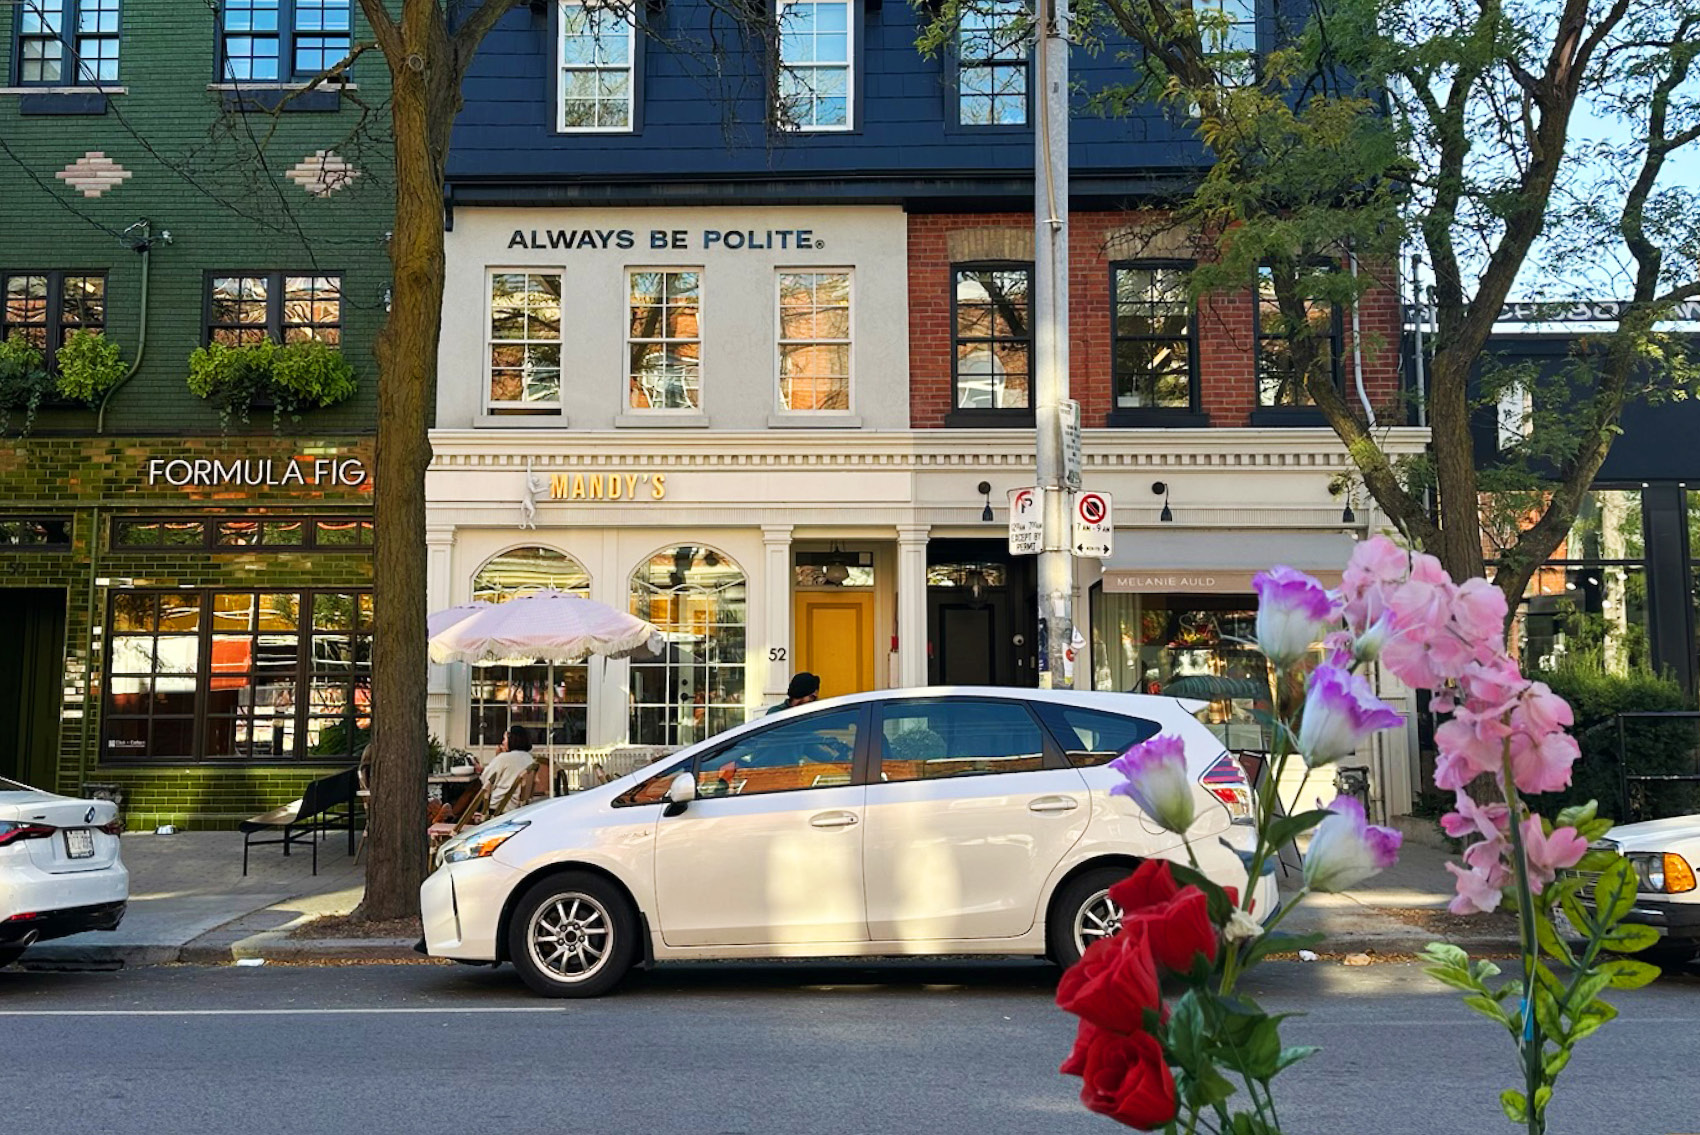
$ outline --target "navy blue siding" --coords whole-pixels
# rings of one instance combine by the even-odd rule
[[[658,18],[661,35],[646,42],[641,59],[642,102],[639,129],[627,135],[559,134],[554,131],[553,16],[520,8],[509,13],[485,41],[465,83],[465,106],[454,133],[448,178],[462,185],[479,182],[548,184],[651,178],[668,181],[773,176],[838,179],[1031,176],[1034,142],[1031,128],[963,128],[955,125],[954,60],[922,57],[914,46],[918,17],[908,4],[895,0],[863,13],[858,130],[852,133],[785,133],[768,129],[757,59],[724,27],[719,75],[704,48],[680,48],[686,40],[706,43],[708,8],[701,0],[671,0]],[[1124,171],[1175,171],[1202,161],[1189,127],[1171,122],[1156,108],[1112,121],[1085,111],[1081,94],[1070,138],[1073,177]],[[1072,64],[1076,89],[1090,91],[1129,77],[1113,46],[1096,56],[1077,49]]]

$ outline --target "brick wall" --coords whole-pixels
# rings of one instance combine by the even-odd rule
[[[979,252],[991,243],[973,238],[978,230],[1002,230],[1011,235],[1032,231],[1032,216],[1026,213],[910,214],[908,232],[912,425],[917,428],[942,427],[952,405],[951,249]],[[1083,425],[1103,426],[1113,405],[1110,265],[1113,260],[1174,256],[1154,246],[1165,238],[1158,236],[1144,253],[1126,235],[1152,217],[1125,211],[1073,212],[1070,217],[1070,393],[1081,404]],[[1213,426],[1246,426],[1255,407],[1254,305],[1250,286],[1243,292],[1216,294],[1201,299],[1198,315],[1200,403]],[[1390,289],[1373,292],[1361,303],[1360,321],[1364,329],[1365,386],[1378,412],[1397,412],[1399,400],[1397,295]],[[1352,384],[1350,316],[1346,328],[1346,376]]]

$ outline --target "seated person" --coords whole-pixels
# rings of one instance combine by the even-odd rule
[[[502,751],[480,770],[480,778],[485,802],[484,813],[487,817],[513,810],[530,801],[534,796],[547,792],[548,764],[533,755],[530,731],[522,726],[513,726],[506,733]],[[472,801],[464,797],[445,807],[437,822],[452,822],[463,814]],[[525,780],[528,776],[532,778],[529,791]]]

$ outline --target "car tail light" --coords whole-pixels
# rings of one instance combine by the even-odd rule
[[[115,819],[105,824],[100,826],[99,830],[106,834],[114,836],[118,836],[122,834],[124,830],[124,825],[121,819]]]
[[[1240,764],[1232,754],[1224,752],[1199,776],[1199,783],[1222,802],[1236,822],[1243,820],[1248,821],[1252,818],[1252,802],[1250,785]]]
[[[0,848],[24,840],[46,838],[54,834],[57,829],[50,825],[23,823],[11,821],[0,821]]]

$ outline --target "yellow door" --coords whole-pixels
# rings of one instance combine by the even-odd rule
[[[822,698],[874,689],[874,597],[872,592],[797,592],[795,598],[795,635],[797,662],[794,671],[808,671],[820,676]]]

